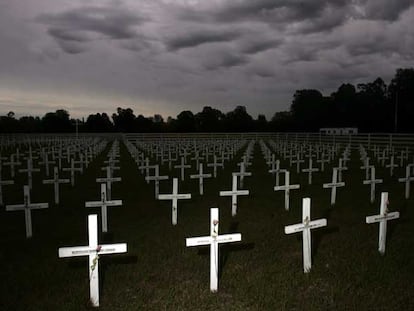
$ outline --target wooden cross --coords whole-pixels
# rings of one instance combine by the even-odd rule
[[[148,157],[146,158],[145,159],[145,164],[142,164],[138,167],[141,171],[142,174],[145,168],[145,173],[146,177],[149,176],[149,172],[150,166]],[[147,183],[149,183],[149,180],[147,180]]]
[[[159,200],[172,200],[172,224],[175,225],[177,224],[177,216],[178,200],[181,199],[191,199],[191,194],[178,194],[178,180],[177,178],[173,178],[173,193],[171,194],[160,194],[158,197]]]
[[[83,256],[89,256],[89,261],[88,265],[89,269],[90,293],[90,301],[93,307],[99,307],[99,275],[98,271],[99,263],[99,255],[122,253],[127,253],[127,244],[125,243],[98,245],[98,235],[97,214],[92,215],[88,215],[88,236],[89,245],[73,247],[65,247],[59,248],[58,252],[59,258]]]
[[[24,189],[24,202],[23,204],[11,205],[6,205],[6,211],[13,211],[24,210],[25,214],[26,235],[27,239],[32,237],[32,229],[31,210],[34,209],[44,209],[49,207],[47,203],[31,203],[30,194],[30,187],[27,185],[25,185],[23,191]]]
[[[195,246],[210,245],[210,289],[213,293],[218,291],[219,262],[219,244],[224,243],[236,242],[241,241],[241,233],[219,235],[219,213],[218,208],[211,208],[210,215],[210,235],[202,237],[188,238],[186,240],[186,246],[188,247]]]
[[[364,180],[363,183],[365,185],[369,184],[371,185],[370,190],[370,202],[373,203],[375,199],[375,184],[380,183],[384,182],[383,181],[382,179],[375,179],[375,166],[371,166],[371,179],[369,180]]]
[[[115,182],[119,182],[122,180],[121,177],[112,177],[110,167],[107,167],[106,177],[102,178],[96,178],[96,182],[103,183],[103,182],[106,183],[107,187],[107,196],[110,201],[111,199],[111,193],[112,183]]]
[[[398,165],[394,163],[394,155],[392,155],[390,159],[390,164],[388,164],[384,167],[389,168],[390,168],[390,176],[393,176],[394,172],[394,168],[397,168],[398,166]]]
[[[345,186],[345,182],[339,182],[337,181],[338,173],[338,168],[333,168],[332,182],[330,183],[323,184],[323,188],[331,188],[331,206],[334,206],[336,201],[336,192],[337,192],[336,188]]]
[[[154,176],[149,176],[145,177],[145,178],[147,182],[153,180],[155,181],[155,197],[157,200],[159,193],[159,181],[162,180],[168,180],[169,178],[169,176],[160,176],[159,173],[159,165],[157,164],[151,167],[155,168],[154,169]]]
[[[55,204],[58,205],[59,203],[59,184],[62,183],[68,183],[71,181],[68,179],[59,179],[58,171],[58,167],[54,167],[54,178],[49,180],[43,180],[43,184],[54,184],[54,196]]]
[[[48,153],[46,152],[44,152],[43,155],[43,161],[39,162],[40,165],[45,165],[46,176],[49,176],[50,174],[49,165],[51,164],[55,164],[55,161],[50,161],[48,157]]]
[[[380,213],[379,215],[369,216],[366,217],[366,223],[371,224],[369,223],[374,223],[379,222],[380,227],[379,232],[379,244],[378,249],[381,255],[385,255],[386,239],[387,225],[387,221],[390,220],[399,218],[399,212],[394,212],[388,213],[388,209],[387,207],[389,203],[388,198],[388,193],[386,192],[381,193],[381,198]]]
[[[181,157],[181,164],[179,165],[174,165],[174,168],[179,168],[180,170],[181,181],[184,181],[185,175],[185,169],[187,168],[191,168],[191,165],[186,165],[185,162],[185,157]]]
[[[209,174],[204,174],[203,171],[203,163],[200,163],[199,166],[199,170],[198,174],[196,174],[190,175],[190,178],[193,179],[199,179],[199,194],[202,195],[203,195],[203,179],[206,178],[211,178],[212,176],[212,175],[208,173]]]
[[[311,221],[310,214],[310,198],[303,198],[302,209],[302,223],[286,226],[285,227],[285,234],[290,234],[300,232],[302,232],[303,240],[303,265],[304,273],[309,273],[311,269],[312,264],[311,249],[311,229],[327,226],[327,219],[320,219]]]
[[[316,162],[321,164],[321,172],[324,172],[325,164],[325,163],[329,163],[329,159],[325,158],[325,156],[323,152],[322,153],[320,159],[316,160],[318,161]]]
[[[307,172],[308,174],[308,184],[311,185],[312,183],[312,174],[313,172],[317,172],[320,170],[317,168],[313,168],[312,164],[313,162],[312,158],[310,156],[309,161],[309,167],[301,170],[303,171],[301,172]]]
[[[300,171],[300,163],[304,163],[304,160],[302,159],[300,159],[300,155],[301,154],[297,153],[296,160],[292,160],[291,163],[293,163],[291,164],[296,163],[297,173],[298,175]]]
[[[341,182],[342,182],[342,171],[348,170],[348,169],[345,165],[345,160],[341,158],[339,158],[339,164],[337,168],[338,170],[338,181]]]
[[[247,176],[252,176],[252,173],[250,172],[246,172],[245,166],[245,162],[241,162],[237,164],[240,166],[240,171],[238,172],[233,172],[232,175],[235,176],[239,176],[240,178],[240,187],[243,187],[244,183],[244,177]]]
[[[213,167],[213,177],[216,178],[217,176],[217,167],[223,167],[223,163],[218,163],[217,160],[217,156],[215,155],[213,155],[213,163],[209,163],[208,162],[207,167]]]
[[[220,191],[219,194],[221,196],[231,196],[232,198],[232,216],[235,216],[237,213],[237,196],[242,195],[249,195],[249,190],[238,190],[237,187],[237,182],[238,176],[234,173],[233,172],[232,179],[232,190],[230,191]]]
[[[406,166],[406,176],[397,180],[400,182],[405,182],[405,199],[409,199],[410,195],[410,182],[413,181],[414,181],[414,176],[410,176],[411,167],[414,167],[414,164],[410,164]]]
[[[28,157],[27,162],[27,168],[25,169],[19,169],[19,172],[23,173],[27,173],[28,179],[28,185],[31,190],[32,188],[32,174],[35,172],[40,172],[40,169],[36,168],[33,168],[33,163],[30,157],[29,159]]]
[[[289,198],[290,190],[299,189],[301,185],[297,184],[290,185],[290,173],[287,169],[285,172],[285,185],[283,186],[276,186],[274,187],[274,191],[284,190],[285,192],[285,210],[288,211],[289,209]]]
[[[2,163],[6,166],[10,166],[11,179],[15,177],[15,166],[21,165],[21,162],[18,161],[14,162],[15,154],[13,154],[10,156],[10,160],[11,161]]]
[[[1,168],[0,170],[0,206],[2,206],[4,205],[3,198],[3,192],[2,187],[5,185],[10,185],[14,184],[14,180],[2,180]]]
[[[93,201],[85,202],[85,207],[100,207],[101,209],[102,221],[102,232],[107,232],[108,230],[107,211],[107,207],[112,206],[119,206],[123,205],[122,200],[111,200],[107,198],[106,184],[102,182],[101,187],[101,201]]]
[[[275,179],[276,177],[275,184],[277,186],[279,186],[279,173],[282,173],[287,171],[284,169],[280,169],[280,160],[276,160],[275,165],[276,163],[275,167],[271,167],[273,168],[268,171],[268,172],[272,174],[275,173]],[[272,156],[274,156],[273,154]]]
[[[370,159],[369,157],[365,157],[364,160],[364,165],[359,168],[361,169],[365,169],[365,179],[368,180],[369,176],[370,165],[369,163]]]
[[[71,166],[68,168],[64,168],[61,170],[66,171],[70,171],[70,177],[71,185],[74,186],[75,184],[75,172],[77,171],[81,172],[81,169],[75,167],[74,159],[72,157],[71,159]]]

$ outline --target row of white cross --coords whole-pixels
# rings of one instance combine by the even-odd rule
[[[127,253],[127,243],[109,244],[98,244],[98,230],[97,215],[88,215],[88,222],[89,242],[87,246],[67,247],[59,248],[59,257],[65,257],[88,256],[88,264],[90,284],[90,298],[93,306],[99,306],[99,276],[98,272],[99,260],[99,255],[122,253]],[[224,243],[239,242],[242,238],[240,233],[236,233],[219,235],[219,212],[218,208],[211,208],[210,213],[210,234],[206,236],[191,238],[186,239],[186,247],[210,245],[210,289],[212,293],[218,291],[219,269],[219,245]],[[302,223],[286,226],[284,230],[286,234],[302,232],[303,247],[303,269],[305,273],[309,273],[312,266],[311,230],[322,227],[327,226],[327,220],[323,219],[311,220],[310,212],[311,204],[310,198],[304,198],[302,205]],[[378,250],[382,255],[385,253],[387,222],[389,220],[399,218],[399,212],[388,213],[388,193],[382,193],[381,200],[380,214],[366,217],[366,223],[380,223]]]

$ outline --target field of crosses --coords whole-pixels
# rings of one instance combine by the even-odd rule
[[[82,137],[34,137],[4,139],[1,146],[0,165],[0,266],[0,310],[80,310],[98,306],[105,310],[286,310],[353,309],[414,310],[414,197],[414,153],[407,147],[350,145],[338,143],[300,143],[277,139],[185,139],[141,140],[98,136]]]

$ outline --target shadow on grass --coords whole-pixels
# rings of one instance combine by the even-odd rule
[[[331,227],[328,227],[321,230],[317,230],[312,233],[312,258],[317,255],[317,254],[320,244],[325,236],[335,233],[340,232],[339,227],[335,226]]]

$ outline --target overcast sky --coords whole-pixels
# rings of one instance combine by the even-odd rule
[[[269,118],[276,112],[289,109],[295,89],[316,88],[328,95],[343,83],[371,82],[380,75],[388,83],[397,68],[414,66],[414,0],[131,0],[120,1],[90,0],[0,0],[0,116],[11,110],[18,115],[39,115],[58,109],[67,109],[73,117],[86,117],[89,113],[106,112],[111,115],[118,106],[133,109],[135,114],[173,116],[184,110],[199,112],[206,104],[227,113],[238,105],[244,105],[253,117],[262,112]]]

